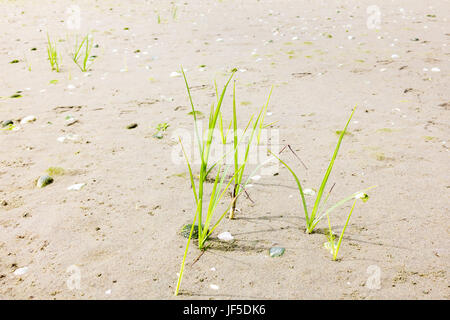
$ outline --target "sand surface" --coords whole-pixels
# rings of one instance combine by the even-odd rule
[[[342,145],[328,184],[336,183],[329,203],[374,184],[368,203],[358,203],[347,229],[337,263],[323,247],[327,222],[322,220],[316,233],[304,234],[305,219],[294,179],[285,167],[279,166],[278,175],[262,175],[248,190],[253,202],[241,197],[236,220],[225,219],[211,236],[212,247],[197,260],[199,250],[191,245],[179,299],[448,299],[450,295],[448,276],[450,259],[449,226],[449,107],[449,1],[320,1],[255,0],[111,1],[0,1],[0,121],[12,119],[16,130],[0,130],[0,299],[172,299],[186,240],[178,233],[184,224],[191,223],[195,209],[186,164],[172,160],[172,151],[177,145],[176,130],[183,129],[193,132],[193,123],[183,78],[174,73],[185,67],[195,104],[205,114],[215,100],[213,79],[222,87],[232,68],[238,68],[235,78],[241,128],[264,103],[273,84],[273,92],[265,122],[279,132],[278,147],[289,143],[309,168],[307,172],[288,151],[281,156],[300,174],[304,188],[318,188],[342,129],[354,105],[358,106]],[[70,58],[77,34],[80,38],[89,32],[93,35],[95,60],[88,72],[82,72]],[[52,71],[46,54],[47,33],[56,42],[63,61],[60,72]],[[35,181],[51,167],[64,168],[63,174],[53,175],[54,183],[37,189]],[[334,232],[341,232],[351,203],[334,212],[331,218]],[[225,124],[231,120],[232,100],[228,90],[223,107]],[[170,125],[161,140],[152,137],[159,122]],[[282,257],[270,258],[267,252],[274,245],[287,249]],[[217,235],[227,230],[235,237],[233,242],[218,242]],[[20,125],[20,120],[33,114],[36,121]],[[79,183],[85,184],[79,191],[66,189]],[[67,116],[79,120],[67,127]],[[80,29],[75,15],[80,7]],[[134,122],[139,125],[133,129],[125,128]],[[306,197],[310,207],[315,198]],[[225,208],[229,197],[220,204]]]

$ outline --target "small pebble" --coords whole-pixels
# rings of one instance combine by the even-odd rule
[[[24,268],[19,268],[14,271],[14,275],[19,276],[26,274],[28,271],[28,267],[22,267]]]
[[[70,126],[77,122],[78,122],[78,120],[70,116],[67,119],[66,117],[65,123],[66,121],[66,126]]]
[[[40,179],[37,180],[37,184],[36,184],[38,188],[42,188],[52,183],[53,183],[54,179],[51,176],[45,175],[38,178]]]
[[[185,225],[184,225],[180,232],[181,235],[186,238],[189,238],[190,233],[192,225],[193,224],[187,224]],[[198,225],[194,225],[192,236],[192,238],[197,239],[198,237]],[[202,230],[203,232],[203,229]]]
[[[272,247],[271,249],[270,247],[269,253],[270,257],[278,257],[284,254],[285,250],[285,248],[281,247]]]
[[[130,124],[125,128],[129,129],[133,129],[137,127],[139,125],[137,123],[134,123]]]
[[[153,135],[154,138],[161,139],[163,138],[163,133],[160,131],[159,131]]]
[[[3,121],[2,122],[2,126],[3,128],[9,126],[10,124],[14,124],[14,121],[10,120],[5,120]]]
[[[85,183],[78,183],[80,184],[75,184],[68,187],[67,190],[71,191],[72,190],[77,191],[84,187],[85,185]]]

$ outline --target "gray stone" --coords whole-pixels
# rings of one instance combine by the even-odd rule
[[[281,247],[272,247],[271,249],[270,247],[269,253],[270,257],[278,257],[284,254],[285,250],[285,248]]]

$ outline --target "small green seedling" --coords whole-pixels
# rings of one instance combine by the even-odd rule
[[[335,149],[328,167],[321,183],[314,205],[310,214],[309,215],[304,192],[298,177],[292,169],[282,160],[271,152],[291,173],[296,181],[304,211],[306,222],[306,229],[307,233],[312,233],[317,225],[321,220],[321,219],[346,202],[354,198],[354,196],[371,188],[359,191],[341,200],[329,208],[325,212],[324,210],[329,194],[325,198],[323,202],[322,200],[324,191],[340,147],[341,143],[351,119],[356,109],[354,108],[344,128],[340,134],[337,145]]]
[[[28,60],[26,54],[24,54],[24,60],[27,66],[27,70],[31,72],[31,64]]]
[[[339,237],[338,242],[335,241],[335,236],[332,230],[331,225],[329,214],[327,213],[328,224],[329,230],[328,229],[327,239],[328,241],[324,243],[324,247],[329,250],[332,255],[333,262],[337,260],[337,256],[342,242],[344,233],[348,225],[353,211],[357,201],[360,199],[364,202],[366,202],[369,198],[368,194],[363,193],[359,193],[353,198],[355,199],[352,206],[344,226]]]
[[[163,132],[164,132],[168,129],[169,125],[170,124],[164,123],[159,123],[157,127],[156,128],[157,131],[156,132],[153,136],[154,138],[161,139],[163,138]]]
[[[57,50],[56,41],[51,41],[49,36],[47,33],[47,49],[48,59],[50,63],[52,71],[60,72],[60,62],[61,58]]]
[[[173,5],[172,8],[172,16],[173,20],[176,20],[177,16],[178,7],[175,5]]]

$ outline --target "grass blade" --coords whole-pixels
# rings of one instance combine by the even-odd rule
[[[326,172],[319,189],[313,209],[311,213],[310,220],[311,222],[314,221],[316,213],[317,213],[322,196],[327,182],[332,169],[339,150],[341,143],[351,119],[356,109],[356,107],[355,107],[352,112],[346,124],[339,137],[337,145],[335,149],[331,160]],[[308,226],[308,231],[309,233],[313,231],[313,227],[312,229],[311,226]]]

